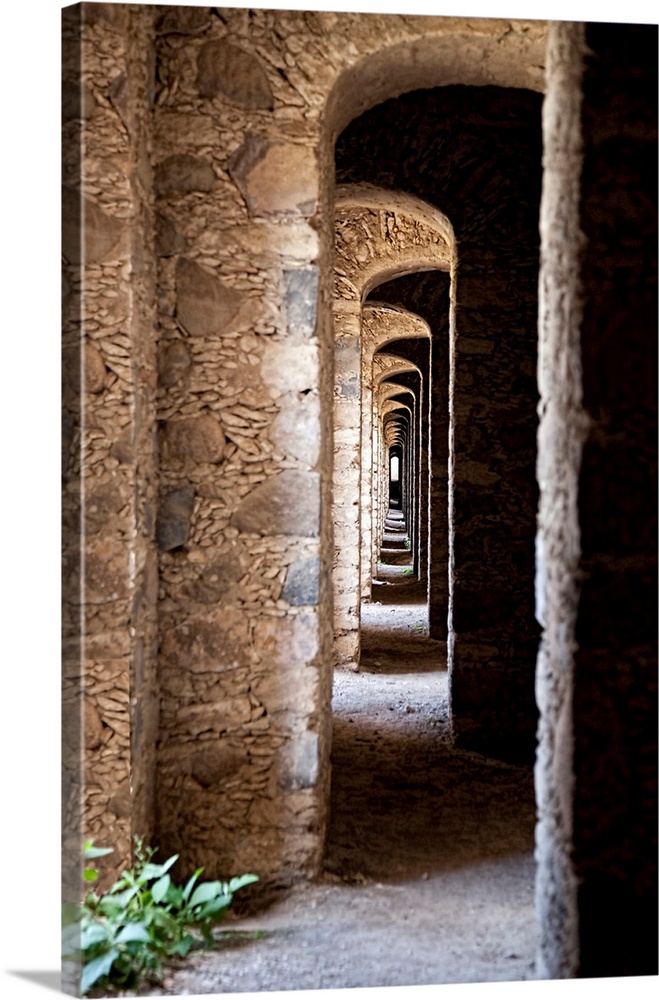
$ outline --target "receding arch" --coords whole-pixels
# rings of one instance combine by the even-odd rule
[[[360,59],[341,73],[330,91],[324,111],[324,127],[332,144],[349,122],[377,104],[417,89],[457,85],[518,87],[542,92],[544,88],[544,55],[547,25],[539,21],[493,21],[489,19],[428,16],[414,19],[425,32],[419,37],[411,37],[397,44],[381,46],[375,36]]]
[[[453,271],[456,259],[454,230],[446,215],[427,202],[403,191],[394,191],[367,184],[338,186],[335,193],[334,316],[334,444],[334,507],[335,513],[334,566],[334,597],[335,665],[357,666],[359,658],[360,597],[369,591],[371,576],[372,530],[362,524],[360,505],[353,505],[354,490],[364,503],[367,484],[364,469],[369,468],[369,444],[372,432],[370,366],[377,345],[371,336],[364,351],[364,300],[377,286],[399,275],[426,270]],[[385,306],[369,305],[367,330],[372,334],[376,317],[399,319],[408,336],[430,337],[428,324],[406,311],[387,312]],[[359,373],[355,381],[355,367]]]

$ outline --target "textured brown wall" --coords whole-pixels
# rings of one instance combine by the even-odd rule
[[[331,325],[332,137],[355,113],[400,89],[460,82],[540,87],[544,25],[447,18],[90,4],[81,119],[87,140],[84,191],[92,206],[85,221],[97,253],[81,298],[72,273],[73,304],[84,311],[85,357],[96,425],[87,425],[79,469],[75,401],[66,414],[67,498],[73,537],[77,528],[76,503],[100,489],[92,514],[82,617],[74,599],[65,610],[66,656],[77,679],[80,631],[90,636],[89,739],[108,773],[96,767],[84,811],[93,832],[114,825],[118,864],[127,861],[131,832],[153,835],[163,851],[182,850],[181,869],[207,863],[209,874],[253,866],[266,876],[294,878],[319,866],[328,799],[331,661],[331,488],[333,331]],[[158,597],[160,739],[155,738],[155,592]],[[80,359],[80,323],[65,332],[65,351]],[[64,176],[68,188],[80,188],[80,163]],[[77,80],[69,77],[65,105],[78,102]],[[65,197],[66,219],[73,218],[77,194]],[[118,785],[126,792],[131,776],[133,802],[112,794]],[[152,767],[158,751],[155,830]],[[146,287],[156,269],[156,292]],[[74,736],[70,757],[80,752]]]
[[[152,9],[92,4],[69,7],[63,17],[63,418],[63,801],[65,880],[74,888],[81,837],[115,849],[107,868],[121,869],[130,855],[131,837],[137,834],[151,840],[154,826],[155,749],[159,725],[155,676],[157,571],[155,559],[155,370],[153,228],[148,117],[152,82]]]

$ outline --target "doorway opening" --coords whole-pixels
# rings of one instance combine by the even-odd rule
[[[509,978],[527,978],[535,955],[533,841],[535,817],[532,769],[535,712],[533,686],[538,630],[533,613],[536,393],[535,387],[537,238],[540,168],[540,95],[501,88],[452,87],[412,93],[372,109],[348,125],[336,144],[338,190],[376,185],[385,197],[378,220],[360,218],[362,236],[348,239],[349,223],[337,200],[337,247],[344,276],[346,243],[357,258],[369,258],[374,223],[389,234],[407,256],[365,281],[358,316],[349,331],[360,352],[361,443],[360,598],[356,614],[359,636],[352,662],[339,662],[334,681],[331,807],[325,864],[327,874],[345,883],[404,887],[431,927],[455,918],[463,899],[479,899],[471,914],[474,935],[488,939],[493,909],[515,902],[518,969]],[[448,268],[414,261],[404,238],[405,219],[395,202],[404,191],[455,221],[461,266],[453,255]],[[376,311],[394,310],[388,334],[369,352]],[[426,327],[402,336],[394,330],[407,314]],[[342,359],[346,325],[341,308],[336,349]],[[499,648],[498,638],[515,628],[515,642]],[[443,914],[434,911],[430,899],[443,899]],[[417,253],[425,234],[416,227]],[[338,382],[347,374],[339,362]]]

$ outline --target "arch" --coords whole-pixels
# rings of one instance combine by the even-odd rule
[[[537,21],[496,21],[487,19],[428,16],[417,20],[424,33],[396,44],[384,44],[376,37],[369,39],[368,49],[350,66],[343,69],[329,93],[324,113],[324,127],[331,144],[350,121],[377,104],[417,89],[457,85],[518,87],[542,92],[544,88],[544,54],[547,24]]]
[[[371,369],[373,356],[380,344],[378,333],[387,341],[395,339],[394,328],[399,327],[399,337],[430,337],[428,324],[411,312],[375,303],[364,304],[367,295],[380,284],[396,276],[421,270],[451,271],[455,266],[455,239],[452,226],[446,215],[425,201],[407,193],[363,184],[337,186],[335,200],[334,309],[335,366],[334,397],[335,446],[334,461],[334,505],[335,509],[334,590],[335,665],[355,667],[359,660],[360,597],[369,595],[372,576],[372,523],[367,513],[362,519],[361,513],[370,510],[371,470],[374,460]],[[356,490],[362,503],[356,507],[351,498]],[[374,327],[377,321],[390,328],[379,331]],[[355,383],[355,367],[360,375]]]

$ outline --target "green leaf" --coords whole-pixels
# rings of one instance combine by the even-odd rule
[[[190,907],[194,907],[211,899],[222,893],[223,889],[222,883],[218,881],[208,881],[200,884],[195,890],[189,902]]]
[[[168,949],[168,954],[171,955],[177,954],[185,958],[197,942],[193,936],[187,935]]]
[[[228,890],[230,893],[234,893],[246,885],[259,881],[259,877],[253,874],[245,874],[238,877],[232,878],[228,884]]]
[[[164,874],[151,888],[151,895],[154,902],[158,904],[162,902],[166,895],[171,883],[171,879],[168,874]]]
[[[93,923],[84,928],[81,935],[81,947],[83,951],[87,950],[93,945],[105,941],[111,940],[112,934],[111,930],[107,925],[99,923]]]
[[[80,989],[81,994],[86,993],[94,983],[104,976],[109,975],[113,963],[120,953],[115,947],[105,954],[100,956],[85,964],[82,970]]]
[[[187,902],[191,892],[194,884],[203,871],[204,870],[203,866],[198,868],[188,881],[183,891],[183,899]]]
[[[199,911],[197,919],[201,920],[207,918],[212,915],[225,910],[230,906],[233,897],[230,895],[223,895],[208,901]]]
[[[113,853],[113,848],[105,848],[93,847],[93,840],[87,840],[84,845],[84,855],[85,859],[92,859],[104,856]]]
[[[172,883],[171,882],[165,898],[165,903],[178,909],[182,907],[184,902],[183,895],[183,890],[179,887]]]
[[[154,864],[150,862],[144,865],[140,872],[140,881],[144,880],[148,881],[155,878],[159,878],[169,870],[180,856],[177,854],[170,857],[164,864]]]
[[[98,871],[94,869],[88,868],[83,870],[83,877],[85,881],[90,882],[96,881],[98,877]]]
[[[120,908],[126,907],[129,902],[139,891],[139,886],[132,886],[120,893],[117,893],[109,897],[105,897],[113,900],[114,903]]]
[[[125,908],[121,901],[115,897],[109,896],[104,896],[99,900],[94,909],[97,914],[113,919],[117,918],[124,910]]]
[[[131,923],[124,926],[115,939],[116,944],[131,942],[151,942],[151,938],[144,926],[140,923]]]

